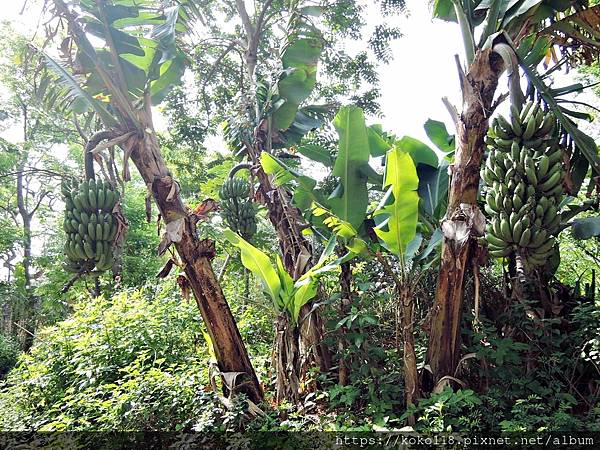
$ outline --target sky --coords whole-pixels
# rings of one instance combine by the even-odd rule
[[[425,0],[407,0],[407,6],[410,13],[408,17],[392,18],[389,23],[398,26],[404,35],[392,43],[393,61],[380,67],[381,81],[381,105],[384,118],[380,120],[384,127],[399,136],[407,135],[426,140],[423,125],[429,118],[444,121],[450,129],[451,121],[441,99],[446,95],[454,105],[460,106],[460,93],[454,56],[462,52],[462,42],[458,26],[438,20],[433,21]],[[375,6],[371,6],[367,18],[367,28],[374,28],[379,17]]]
[[[452,122],[442,102],[442,97],[447,97],[460,110],[460,94],[455,57],[456,53],[462,58],[462,41],[458,25],[431,19],[427,0],[406,0],[410,13],[408,17],[386,17],[390,25],[398,26],[404,36],[392,43],[393,60],[379,68],[381,97],[380,101],[383,117],[368,119],[370,123],[381,123],[385,129],[399,136],[409,135],[430,144],[423,129],[424,123],[430,118],[444,122],[450,133],[454,133]],[[40,0],[0,0],[2,4],[0,19],[12,22],[14,29],[29,36],[40,26]],[[365,0],[367,6],[365,36],[369,36],[377,24],[382,20],[377,5],[369,0]],[[11,142],[20,142],[20,127],[16,126],[0,134]],[[212,137],[206,143],[209,150],[226,152],[225,144],[217,137]],[[155,125],[158,131],[165,131],[168,127],[163,117],[155,110]],[[362,42],[347,43],[347,49],[350,53],[364,50],[366,44]],[[574,76],[568,75],[559,80],[559,85],[571,84]],[[592,92],[583,99],[597,104],[598,100]],[[29,7],[24,14],[20,14],[24,1],[28,1]],[[506,92],[506,79],[502,79],[499,91]],[[499,110],[502,112],[509,107],[506,101]],[[56,149],[58,153],[63,153],[64,149]],[[590,125],[583,128],[589,132]]]
[[[407,0],[407,5],[411,15],[407,18],[394,17],[390,19],[393,24],[400,27],[404,36],[392,44],[394,59],[388,64],[381,67],[381,104],[384,117],[371,119],[383,124],[385,128],[399,136],[407,134],[426,141],[426,137],[422,126],[429,117],[444,121],[450,126],[450,120],[441,100],[444,95],[455,101],[459,100],[458,81],[455,68],[454,56],[460,49],[460,34],[457,26],[439,21],[432,21],[427,6],[427,2],[423,0]],[[19,14],[24,0],[2,0],[2,19],[12,21],[16,29],[30,34],[36,29],[39,19],[39,8],[30,7],[23,16]],[[368,6],[367,10],[365,35],[367,37],[380,19],[376,6]],[[348,46],[348,51],[358,51],[364,48],[365,43],[354,43]],[[157,128],[166,128],[164,121],[157,117]],[[211,148],[220,144],[216,141],[211,141]],[[11,138],[10,133],[3,134],[5,138]],[[34,4],[35,0],[29,0],[29,4]]]
[[[385,129],[399,136],[408,135],[429,142],[422,126],[430,118],[445,122],[449,131],[453,133],[452,122],[442,102],[442,97],[447,97],[460,110],[460,94],[455,55],[463,56],[462,41],[458,25],[432,19],[426,0],[406,0],[409,13],[408,17],[390,17],[386,18],[390,25],[398,26],[404,36],[391,44],[393,57],[390,63],[381,65],[379,71],[381,96],[380,101],[383,118],[369,118],[373,122],[382,123]],[[30,35],[39,25],[39,0],[6,0],[2,0],[2,19],[11,21],[16,29]],[[368,37],[381,19],[378,5],[371,1],[365,0],[367,4],[365,37]],[[349,52],[356,52],[364,50],[366,44],[362,42],[351,42],[346,45]],[[155,124],[158,130],[166,130],[167,125],[158,112],[155,116]],[[217,139],[211,139],[208,148],[224,148],[224,144]],[[570,84],[573,79],[572,75],[563,76],[558,85]],[[25,1],[30,5],[23,16],[19,14]],[[507,91],[506,80],[502,79],[499,91]],[[594,94],[588,94],[587,99],[597,103]],[[11,130],[2,136],[10,139]],[[501,112],[508,105],[502,105]]]

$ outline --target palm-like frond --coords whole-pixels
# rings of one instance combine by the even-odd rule
[[[77,103],[93,110],[104,123],[108,125],[115,125],[116,122],[114,118],[100,101],[94,98],[83,88],[78,80],[64,68],[61,64],[44,52],[43,56],[47,67],[57,76],[59,81],[66,89],[67,95],[72,105]]]
[[[600,55],[600,5],[578,11],[559,20],[553,23],[541,31],[541,34],[549,36],[553,45],[557,45],[565,55],[570,55],[573,61],[589,64],[597,60]]]

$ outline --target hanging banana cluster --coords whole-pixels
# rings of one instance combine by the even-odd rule
[[[552,112],[544,113],[539,104],[528,102],[521,112],[515,106],[511,107],[510,122],[501,116],[494,120],[489,135],[486,140],[491,148],[482,176],[487,186],[485,210],[491,216],[491,222],[488,226],[486,236],[490,254],[495,257],[503,257],[513,254],[519,254],[530,268],[544,264],[552,253],[560,221],[558,206],[563,194],[563,182],[562,153],[554,132],[556,119]]]
[[[251,239],[257,231],[257,227],[256,216],[257,212],[256,207],[250,199],[250,185],[246,180],[239,178],[228,178],[223,184],[220,189],[219,194],[221,201],[220,205],[223,211],[223,216],[228,226],[247,240]]]
[[[75,182],[63,182],[62,191],[66,206],[66,210],[63,225],[67,238],[64,248],[67,260],[63,268],[74,273],[83,273],[90,272],[95,268],[99,271],[109,270],[113,263],[113,244],[117,231],[117,222],[112,213],[114,207],[119,200],[119,193],[111,189],[108,183],[91,180],[79,184]]]

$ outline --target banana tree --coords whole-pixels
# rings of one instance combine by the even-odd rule
[[[364,236],[348,222],[338,217],[331,211],[315,203],[312,207],[312,213],[321,219],[323,224],[329,228],[347,248],[349,252],[348,257],[359,257],[374,258],[380,263],[389,279],[394,284],[397,296],[397,308],[401,331],[398,341],[398,351],[403,353],[406,405],[414,405],[420,394],[414,339],[414,295],[421,278],[435,260],[435,249],[439,243],[441,235],[428,228],[426,221],[421,221],[420,225],[421,231],[417,233],[419,220],[427,214],[424,210],[427,197],[420,197],[420,193],[425,193],[427,184],[422,184],[417,173],[419,156],[414,147],[417,140],[405,138],[397,142],[386,152],[385,175],[383,186],[386,192],[376,209],[368,215],[376,225],[372,230],[383,247],[373,242],[368,235]],[[399,263],[398,268],[394,269],[390,261],[390,255],[397,259]],[[425,155],[426,146],[421,143],[421,156]],[[429,148],[429,156],[435,157],[435,153]],[[414,423],[414,417],[409,417],[409,423]]]
[[[317,295],[319,277],[339,266],[345,258],[327,263],[335,248],[335,239],[330,239],[317,263],[308,270],[297,280],[293,280],[285,268],[280,255],[276,256],[275,265],[266,254],[249,243],[228,228],[224,233],[224,237],[232,244],[240,249],[242,264],[261,280],[265,294],[272,300],[275,309],[280,316],[285,315],[292,326],[297,338],[299,331],[298,324],[301,318],[301,309]],[[288,400],[298,401],[300,393],[300,383],[298,367],[299,360],[281,359],[285,355],[299,355],[298,348],[288,348],[285,353],[277,351],[274,355],[274,365],[277,377],[275,398],[277,402]],[[277,343],[283,345],[293,346],[298,344],[298,338]],[[275,340],[280,340],[282,335],[278,335]]]
[[[95,135],[94,148],[87,148],[89,154],[101,154],[104,149],[118,145],[123,151],[123,173],[126,180],[129,160],[133,161],[157,204],[162,219],[166,224],[166,232],[161,245],[163,253],[170,245],[175,247],[212,341],[219,368],[222,373],[243,374],[244,382],[234,389],[245,393],[254,402],[262,401],[262,391],[232,314],[211,266],[215,253],[214,243],[209,240],[199,240],[195,228],[197,219],[183,203],[178,188],[162,156],[153,124],[152,106],[160,102],[174,85],[179,83],[185,67],[185,57],[178,48],[177,35],[186,29],[187,17],[177,5],[158,9],[152,1],[128,0],[93,0],[77,1],[53,0],[54,15],[67,25],[67,39],[61,47],[72,67],[72,72],[48,57],[48,66],[54,70],[68,89],[72,105],[92,111],[105,129]]]
[[[489,125],[488,120],[501,99],[494,100],[500,76],[505,70],[509,73],[511,101],[517,105],[523,103],[523,95],[519,94],[520,68],[536,93],[542,97],[545,105],[555,113],[566,136],[574,142],[577,149],[571,156],[585,166],[584,173],[591,167],[597,174],[600,168],[596,147],[578,129],[556,102],[556,93],[549,90],[543,77],[536,73],[537,55],[551,55],[553,43],[572,44],[559,66],[563,65],[579,55],[576,50],[591,40],[596,42],[595,33],[576,16],[586,10],[587,1],[563,2],[540,0],[486,0],[475,2],[468,0],[436,0],[433,4],[433,17],[458,23],[463,37],[466,68],[458,61],[458,69],[463,98],[462,112],[447,104],[457,129],[455,158],[452,165],[447,214],[441,224],[444,231],[443,249],[435,300],[431,317],[431,330],[427,357],[435,381],[454,374],[459,359],[464,280],[476,248],[476,238],[484,233],[485,219],[477,205],[480,169],[484,156],[484,141]],[[552,26],[555,22],[563,25]]]
[[[398,293],[398,300],[402,313],[402,333],[406,403],[407,407],[412,406],[419,395],[419,387],[414,340],[414,307],[413,294],[415,285],[408,267],[411,257],[407,253],[407,248],[416,236],[417,224],[419,213],[419,196],[417,191],[419,184],[415,164],[409,154],[400,150],[400,146],[394,146],[387,154],[384,188],[388,188],[388,195],[393,197],[392,203],[388,203],[385,197],[375,214],[375,220],[383,219],[375,229],[375,232],[387,250],[398,258],[400,265],[399,275],[393,277]]]
[[[328,165],[332,175],[337,177],[338,181],[332,193],[326,193],[316,187],[316,182],[312,178],[301,174],[289,167],[280,159],[266,152],[261,153],[262,169],[273,178],[275,185],[283,189],[288,182],[293,180],[295,184],[291,201],[298,214],[309,224],[320,226],[322,232],[327,229],[311,211],[311,204],[316,203],[332,209],[336,215],[356,229],[361,227],[365,218],[368,204],[368,178],[380,178],[369,165],[369,158],[374,153],[380,157],[379,146],[373,145],[369,142],[369,131],[365,123],[364,114],[359,107],[342,107],[337,113],[332,123],[339,135],[338,155],[334,160],[326,149],[313,144],[300,143],[296,148],[300,154]],[[341,264],[342,273],[341,278],[343,299],[350,299],[350,261]],[[345,380],[343,359],[340,365],[340,380]],[[344,314],[345,303],[342,301],[340,314]]]
[[[279,51],[281,67],[274,82],[257,74],[259,47],[267,31],[266,19],[275,7],[271,2],[266,2],[252,19],[247,12],[244,1],[236,1],[236,8],[242,20],[245,32],[244,66],[251,83],[250,90],[254,96],[242,98],[244,114],[231,117],[225,128],[225,136],[236,152],[237,157],[252,164],[251,176],[259,183],[257,199],[266,206],[269,220],[275,229],[285,269],[294,280],[298,279],[311,267],[312,247],[302,232],[301,214],[291,201],[289,193],[285,188],[276,186],[273,180],[261,167],[260,160],[262,152],[272,154],[295,146],[307,132],[320,126],[330,109],[326,106],[313,106],[305,104],[315,88],[317,77],[317,66],[324,47],[324,40],[317,26],[321,12],[321,8],[302,2],[291,2],[287,11],[288,22],[282,47]],[[275,351],[282,354],[276,360],[287,361],[299,361],[301,371],[305,372],[313,365],[318,365],[322,371],[327,371],[330,365],[330,355],[322,340],[323,326],[318,308],[313,308],[310,302],[303,307],[302,321],[298,324],[290,324],[286,315],[281,315],[276,323],[279,340]],[[290,400],[298,398],[294,384],[301,374],[295,374],[293,378],[283,383],[289,386]],[[297,349],[301,355],[284,353]],[[300,339],[300,344],[291,343]],[[294,329],[299,326],[300,332]]]
[[[329,196],[317,188],[314,180],[289,167],[282,161],[270,155],[263,154],[262,161],[264,170],[273,176],[277,184],[294,183],[293,201],[301,209],[317,234],[326,235],[328,230],[349,253],[341,265],[340,285],[343,292],[345,286],[344,267],[350,268],[353,258],[377,259],[396,288],[398,299],[398,316],[402,316],[402,347],[398,349],[404,353],[407,404],[414,404],[420,390],[418,381],[413,332],[413,295],[422,275],[431,265],[442,235],[431,220],[442,215],[445,207],[444,199],[447,189],[447,163],[445,159],[439,161],[435,152],[425,144],[411,137],[398,138],[385,132],[378,125],[367,127],[361,109],[354,107],[345,107],[340,109],[334,121],[339,137],[338,157],[334,160],[328,157],[324,148],[311,146],[309,151],[300,146],[298,150],[338,174],[339,183]],[[453,147],[443,124],[438,123],[425,126],[431,136],[435,128],[441,152],[448,153]],[[367,187],[379,184],[385,192],[376,211],[368,211]],[[371,156],[385,156],[385,178],[383,184],[368,162]],[[389,260],[389,254],[398,259],[400,268],[394,270]],[[339,382],[343,384],[344,359],[340,356],[340,373]],[[417,233],[417,221],[420,217],[421,231]],[[381,242],[387,252],[382,252],[377,240]]]

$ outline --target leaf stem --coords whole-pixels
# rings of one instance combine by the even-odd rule
[[[452,0],[461,31],[465,50],[465,53],[468,65],[470,66],[474,60],[475,56],[475,45],[473,32],[471,24],[468,17],[466,15],[463,7],[458,0]]]

